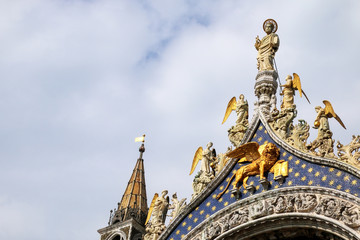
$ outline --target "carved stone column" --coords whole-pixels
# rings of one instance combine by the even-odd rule
[[[264,114],[267,119],[270,119],[271,104],[271,100],[275,98],[278,85],[276,79],[278,78],[278,74],[274,71],[269,70],[269,71],[259,71],[256,77],[255,90],[255,94],[258,98],[258,102],[255,103],[255,106]]]

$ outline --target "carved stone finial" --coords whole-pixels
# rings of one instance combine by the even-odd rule
[[[279,75],[275,72],[277,71],[270,70],[272,71],[262,71],[258,73],[256,77],[255,88],[255,94],[258,98],[258,100],[255,104],[256,108],[263,113],[263,114],[267,119],[267,120],[271,119],[271,114],[270,116],[271,108],[274,104],[273,101],[277,98],[273,96],[276,95],[278,85],[276,80],[278,76]]]

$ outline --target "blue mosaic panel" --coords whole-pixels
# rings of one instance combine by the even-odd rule
[[[258,129],[250,141],[256,141],[261,145],[270,142],[275,143],[280,149],[280,158],[289,162],[289,176],[285,178],[284,184],[280,185],[273,179],[274,175],[271,173],[267,173],[267,179],[271,182],[268,191],[279,188],[299,186],[319,186],[342,191],[357,196],[360,194],[360,179],[342,170],[320,165],[303,160],[285,151],[271,139],[262,123],[260,123]],[[231,172],[215,190],[193,211],[180,223],[170,235],[167,239],[174,240],[179,240],[182,238],[198,225],[204,221],[210,216],[232,203],[238,200],[227,190],[223,196],[217,201],[216,196],[224,190],[232,175],[242,166],[249,163],[243,163],[241,164],[236,164]],[[246,184],[251,184],[255,186],[256,189],[253,195],[264,191],[263,188],[259,182],[259,176],[250,176]],[[241,186],[241,199],[247,198],[251,195],[248,191]],[[230,185],[228,189],[232,189],[232,185]]]

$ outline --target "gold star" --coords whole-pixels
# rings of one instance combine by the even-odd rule
[[[266,135],[268,133],[266,129],[264,132]]]
[[[206,205],[208,208],[211,204],[211,202],[207,202]]]
[[[199,210],[199,207],[196,207],[195,211]]]
[[[263,128],[263,126],[261,126],[260,125],[259,130],[262,130]]]
[[[266,145],[268,142],[269,141],[265,141],[264,144]]]
[[[288,158],[289,161],[293,159],[293,156],[290,155]]]
[[[309,168],[308,171],[310,174],[313,170],[313,168]]]
[[[356,193],[353,195],[358,196],[358,194]]]
[[[346,189],[345,192],[348,193],[351,191],[348,189]]]
[[[256,132],[253,137],[255,139],[257,135]]]
[[[275,185],[274,189],[275,188],[276,190],[279,186],[280,185]]]
[[[297,177],[301,174],[298,172],[297,172],[295,173],[295,177]]]
[[[290,187],[292,185],[292,181],[289,181],[288,184]]]
[[[213,206],[212,209],[212,211],[215,211],[216,210],[216,206]]]
[[[236,170],[235,170],[232,171],[234,175],[236,172]]]
[[[180,232],[180,230],[177,230],[176,233],[177,236]]]
[[[356,185],[357,184],[357,180],[353,180],[351,183],[352,185]]]
[[[300,179],[303,181],[307,180],[306,179],[306,176],[304,176]]]
[[[313,181],[311,179],[308,183],[308,185],[312,185],[313,183]]]
[[[326,181],[327,177],[328,176],[323,176],[321,180],[324,181]]]
[[[284,151],[282,155],[285,157],[287,155],[286,151],[285,153]]]
[[[259,137],[257,141],[260,142],[261,142],[263,138],[261,137]]]
[[[183,233],[181,236],[181,239],[184,238],[185,235]]]
[[[349,176],[347,175],[345,176],[344,177],[344,181],[349,181]]]
[[[340,185],[338,185],[337,188],[339,190],[343,187]]]
[[[335,174],[339,177],[340,177],[342,173],[343,172],[339,171]]]
[[[200,213],[201,216],[204,212],[204,210],[201,210]]]
[[[228,182],[229,182],[231,178],[229,177],[225,180]]]
[[[226,190],[225,194],[229,193],[229,190]]]
[[[220,188],[218,189],[223,190],[224,188],[224,186],[220,186]]]
[[[191,213],[190,215],[189,213],[188,218],[191,219],[193,215]]]
[[[306,164],[304,164],[301,166],[304,170],[306,168]]]
[[[210,215],[208,213],[205,217],[206,219],[209,218]]]
[[[320,174],[321,173],[317,171],[315,174],[315,175],[317,178]]]
[[[300,162],[300,160],[296,160],[295,163],[297,166]]]
[[[225,202],[224,204],[225,208],[228,204],[228,202]]]
[[[170,238],[170,240],[174,240],[174,238]]]
[[[182,226],[186,226],[186,224],[188,223],[184,222],[183,221]]]
[[[190,226],[186,229],[189,231],[193,228]]]
[[[214,195],[213,193],[212,198],[215,199],[217,195],[215,193]]]
[[[258,185],[255,187],[256,189],[257,190],[261,187]]]
[[[254,181],[252,181],[251,180],[250,185],[253,185],[254,183]]]
[[[198,220],[198,218],[196,218],[192,221],[194,221],[195,224]]]
[[[245,195],[247,192],[246,188],[243,192]]]
[[[329,183],[330,187],[331,186],[334,184],[334,180],[330,180]]]
[[[293,168],[290,168],[289,171],[289,173],[292,173],[293,172]]]
[[[329,172],[333,172],[334,170],[334,168],[329,168]]]
[[[217,201],[222,202],[223,200],[223,198],[221,198]]]

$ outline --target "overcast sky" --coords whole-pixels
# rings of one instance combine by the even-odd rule
[[[218,153],[224,152],[230,144],[226,131],[235,123],[235,113],[221,126],[227,104],[231,97],[244,94],[249,103],[251,119],[255,98],[253,89],[256,73],[256,51],[253,45],[257,35],[264,37],[262,26],[264,19],[273,18],[279,23],[278,33],[281,43],[275,58],[283,84],[287,74],[299,73],[303,88],[313,104],[297,96],[298,119],[306,119],[312,127],[316,114],[314,107],[322,104],[323,99],[329,100],[348,129],[344,130],[334,119],[329,120],[335,139],[347,145],[353,135],[359,135],[360,113],[359,109],[360,1],[288,1],[172,0],[0,0],[0,239],[27,240],[99,239],[98,229],[107,226],[109,210],[115,208],[123,193],[139,154],[139,143],[134,143],[134,137],[147,133],[144,156],[147,191],[149,204],[154,193],[167,189],[171,195],[176,191],[179,198],[191,198],[193,176],[189,176],[193,156],[197,148],[212,141]],[[316,138],[316,131],[311,129],[310,142]]]

